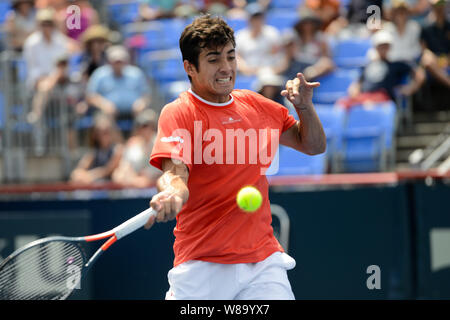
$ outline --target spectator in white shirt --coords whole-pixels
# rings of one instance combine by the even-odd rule
[[[11,3],[12,10],[7,15],[5,23],[6,38],[8,47],[10,50],[14,50],[21,53],[25,40],[36,28],[36,20],[35,15],[34,0],[13,0]]]
[[[419,64],[425,68],[434,78],[446,86],[450,87],[450,78],[444,69],[439,66],[437,56],[428,49],[421,46],[421,28],[418,23],[410,18],[412,13],[410,6],[406,0],[392,0],[392,8],[391,15],[392,21],[385,24],[384,29],[392,35],[393,41],[388,54],[389,60],[393,62],[400,61],[407,62],[415,65]]]
[[[27,70],[27,84],[30,90],[39,90],[41,85],[46,82],[46,78],[54,70],[58,58],[68,54],[68,38],[60,32],[56,27],[56,12],[50,8],[38,10],[36,15],[36,19],[40,29],[33,33],[25,40],[23,52]]]
[[[247,11],[249,15],[248,26],[240,31],[236,34],[236,48],[238,63],[238,71],[245,75],[252,76],[257,75],[261,68],[271,68],[276,73],[283,58],[281,36],[279,32],[276,28],[265,24],[265,13],[263,8],[257,3],[253,3],[247,6]]]
[[[33,33],[26,39],[23,52],[27,71],[27,83],[29,91],[33,96],[31,104],[31,111],[28,115],[28,121],[33,123],[39,120],[43,112],[52,91],[64,76],[64,72],[58,69],[58,63],[61,58],[68,55],[68,39],[61,32],[57,30],[55,23],[55,13],[54,9],[47,8],[38,10],[36,17],[40,30]]]

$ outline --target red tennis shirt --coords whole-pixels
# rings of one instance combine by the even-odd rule
[[[169,158],[184,162],[189,169],[188,187],[189,191],[189,198],[176,218],[174,251],[175,255],[174,266],[190,260],[200,260],[224,264],[241,263],[253,263],[261,261],[273,253],[283,249],[273,234],[272,219],[268,194],[268,183],[264,173],[275,155],[281,133],[297,122],[288,112],[288,108],[249,90],[233,90],[230,101],[220,104],[210,103],[190,91],[184,92],[174,101],[166,105],[161,112],[158,124],[158,131],[150,159],[152,165],[161,169],[162,159]],[[259,189],[264,199],[262,205],[256,212],[249,214],[242,211],[236,204],[236,196],[241,187],[252,185]]]

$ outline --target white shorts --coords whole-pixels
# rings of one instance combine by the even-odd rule
[[[166,300],[295,300],[287,274],[287,270],[293,269],[296,263],[294,259],[285,253],[279,252],[275,252],[264,260],[257,263],[224,264],[193,260],[185,262],[173,268],[168,272],[169,290],[166,294]]]

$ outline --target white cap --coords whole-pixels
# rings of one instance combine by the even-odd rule
[[[119,45],[116,45],[109,47],[106,52],[106,55],[109,62],[121,61],[127,63],[128,63],[130,58],[127,49],[123,46]]]
[[[269,68],[262,68],[258,73],[257,79],[254,83],[253,86],[255,91],[259,92],[265,86],[274,86],[279,87],[283,86],[284,82],[284,78],[282,76],[274,74],[272,70]]]
[[[377,31],[372,37],[372,43],[374,47],[376,47],[382,44],[392,44],[393,42],[393,38],[391,34],[387,31],[383,30],[379,30],[381,31]]]

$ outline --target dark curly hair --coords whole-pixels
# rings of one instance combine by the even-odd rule
[[[185,28],[180,37],[179,44],[182,55],[182,59],[190,62],[198,71],[198,60],[200,53],[203,48],[217,48],[225,46],[230,41],[235,48],[236,43],[233,30],[221,17],[213,17],[209,15],[203,15],[195,20]]]

